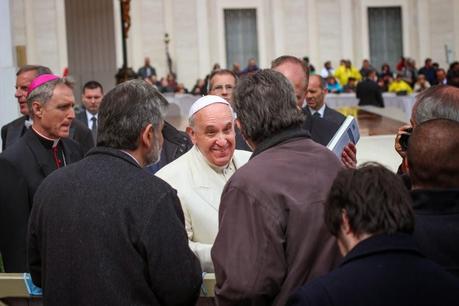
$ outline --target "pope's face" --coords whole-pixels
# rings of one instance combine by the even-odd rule
[[[194,115],[194,126],[187,129],[192,141],[198,148],[210,164],[220,167],[226,166],[230,161],[233,155],[235,148],[235,143],[234,120],[230,109],[227,105],[220,103],[216,103],[203,108]]]

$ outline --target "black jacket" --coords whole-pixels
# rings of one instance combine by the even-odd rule
[[[4,150],[9,146],[17,142],[24,134],[27,129],[25,126],[26,116],[23,116],[16,119],[5,125],[1,128],[2,150]],[[69,138],[74,140],[79,143],[84,154],[88,152],[93,146],[94,148],[94,143],[91,132],[84,124],[77,120],[73,120],[71,125],[69,134]]]
[[[286,305],[293,306],[308,305],[323,306],[327,305],[360,306],[370,306],[443,305],[457,305],[457,292],[459,292],[459,279],[446,272],[439,266],[426,258],[419,252],[411,235],[405,234],[386,235],[382,234],[365,239],[356,245],[345,257],[341,265],[332,272],[309,283],[297,290]]]
[[[185,153],[190,150],[193,145],[186,132],[177,130],[176,128],[166,121],[164,121],[164,125],[162,131],[164,141],[162,150],[161,159],[159,162],[159,168],[161,168],[167,164],[173,161]]]
[[[436,262],[450,272],[459,277],[459,189],[439,190],[422,190],[418,189],[411,192],[416,218],[416,226],[414,235],[415,239],[418,244],[421,251],[429,258]]]
[[[384,103],[381,91],[378,85],[375,81],[367,78],[362,81],[358,83],[356,90],[356,96],[359,100],[359,104],[357,104],[361,106],[366,105],[371,105],[380,107],[384,107]]]
[[[165,182],[142,169],[130,156],[119,150],[103,147],[96,147],[81,161],[55,172],[44,181],[37,192],[30,219],[29,238],[29,266],[34,283],[44,288],[43,305],[194,305],[199,293],[201,281],[201,271],[199,262],[189,248],[180,204],[175,191]]]
[[[322,118],[317,118],[311,115],[310,110],[306,107],[301,109],[306,118],[303,127],[305,129],[309,132],[312,140],[316,142],[325,146],[328,144],[338,130],[340,126],[339,124],[333,121]]]
[[[26,263],[26,234],[29,214],[32,204],[34,195],[38,187],[46,176],[55,170],[56,166],[52,156],[40,142],[37,135],[30,129],[16,143],[8,147],[5,151],[0,154],[0,251],[2,255],[6,272],[24,272],[28,271]],[[79,145],[72,140],[68,139],[62,139],[66,163],[69,164],[81,159],[83,155]]]

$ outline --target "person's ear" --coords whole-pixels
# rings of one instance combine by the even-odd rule
[[[141,141],[144,146],[148,148],[153,144],[154,132],[152,124],[150,123],[142,130],[141,135]]]
[[[349,219],[347,213],[347,211],[343,209],[341,213],[341,232],[342,230],[343,234],[348,235],[353,232],[352,231],[352,230],[349,223]]]
[[[239,119],[235,119],[235,123],[238,129],[241,130],[241,124]]]
[[[36,101],[33,101],[32,104],[32,112],[34,116],[41,119],[43,114],[43,106],[40,102]]]
[[[196,144],[196,134],[193,128],[189,126],[186,128],[186,132],[189,136],[193,144]]]

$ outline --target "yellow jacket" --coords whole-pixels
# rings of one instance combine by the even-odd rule
[[[388,91],[397,93],[395,92],[405,91],[409,94],[410,94],[414,91],[413,90],[409,84],[402,80],[396,81],[398,80],[395,80],[391,83],[390,83]]]
[[[340,65],[336,71],[335,72],[335,76],[340,84],[343,86],[347,84],[350,77],[352,77],[359,81],[363,78],[362,77],[359,71],[353,66],[350,67],[352,68],[347,68],[343,65]]]

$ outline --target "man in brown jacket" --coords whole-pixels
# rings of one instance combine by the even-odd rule
[[[331,270],[339,257],[335,239],[328,233],[323,220],[323,202],[341,165],[333,153],[310,139],[308,132],[302,129],[304,117],[296,106],[296,99],[291,83],[281,74],[273,70],[262,70],[240,81],[235,92],[235,107],[244,137],[255,150],[249,162],[235,173],[224,188],[219,213],[219,230],[212,252],[217,282],[215,290],[218,305],[285,305],[288,296],[294,290],[308,281]]]

